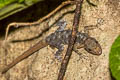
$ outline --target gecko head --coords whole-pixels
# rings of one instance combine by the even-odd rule
[[[102,49],[100,45],[97,40],[91,37],[90,37],[85,41],[85,45],[83,46],[85,46],[85,50],[89,53],[96,55],[98,55],[102,54]]]

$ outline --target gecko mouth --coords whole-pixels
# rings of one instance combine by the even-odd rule
[[[102,50],[99,49],[101,48],[97,48],[93,50],[92,50],[88,48],[85,48],[85,50],[89,53],[93,54],[94,55],[101,55],[102,54]]]

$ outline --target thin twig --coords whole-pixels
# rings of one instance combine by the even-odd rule
[[[5,40],[7,40],[8,33],[11,26],[16,27],[24,26],[28,26],[37,25],[49,18],[58,11],[65,6],[69,4],[72,4],[74,2],[72,1],[66,1],[64,2],[60,5],[54,10],[47,15],[41,18],[37,21],[33,22],[29,23],[31,22],[25,23],[20,23],[14,22],[9,24],[6,29]]]
[[[77,29],[78,29],[79,21],[81,13],[81,9],[83,1],[84,0],[77,0],[75,1],[76,3],[76,8],[74,18],[72,31],[71,38],[69,42],[68,48],[65,56],[64,59],[61,64],[61,68],[59,72],[58,79],[56,80],[63,80],[67,67],[67,65],[71,56],[72,52],[72,51],[76,37]]]

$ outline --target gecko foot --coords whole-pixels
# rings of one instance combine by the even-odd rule
[[[55,59],[57,59],[60,63],[62,60],[62,56],[57,54],[55,54]]]

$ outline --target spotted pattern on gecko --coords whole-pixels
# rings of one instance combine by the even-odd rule
[[[79,32],[78,31],[76,41],[75,42],[74,49],[84,48],[87,52],[95,55],[100,55],[102,52],[102,50],[100,45],[97,40],[89,36],[88,34]],[[58,48],[58,52],[57,50],[56,55],[60,54],[61,52],[64,48],[63,49],[63,45],[65,45],[69,43],[70,36],[72,31],[70,30],[65,30],[61,31],[57,31],[54,33],[53,33],[46,38],[46,43],[47,41],[48,45]]]

